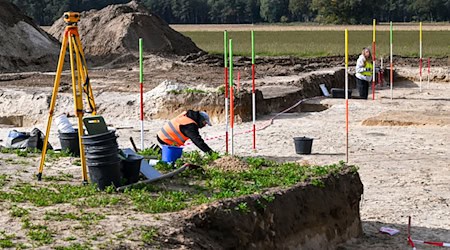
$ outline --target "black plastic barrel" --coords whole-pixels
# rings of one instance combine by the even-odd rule
[[[63,151],[68,150],[72,155],[76,156],[80,156],[79,141],[78,131],[76,130],[75,132],[67,133],[61,133],[59,130],[59,138],[61,146],[61,150]]]
[[[121,174],[120,169],[120,159],[119,161],[113,162],[101,165],[91,164],[87,164],[89,169],[89,176],[92,183],[95,183],[100,190],[104,190],[108,186],[114,185],[115,187],[119,187],[120,185]]]
[[[118,156],[118,149],[117,138],[114,131],[108,131],[108,132],[96,135],[86,135],[82,137],[85,150],[86,159],[86,163],[88,167],[91,182],[96,184],[100,190],[104,190],[108,186],[113,185],[117,187],[120,186],[121,174],[120,167],[121,169],[120,159]]]
[[[126,185],[138,182],[139,178],[141,162],[143,159],[143,157],[138,155],[127,155],[129,156],[125,159],[121,161],[121,170],[122,176],[126,181],[125,183]]]
[[[294,137],[295,150],[297,154],[311,154],[313,140],[312,138],[302,137]]]

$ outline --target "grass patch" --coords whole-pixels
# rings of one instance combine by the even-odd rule
[[[162,155],[161,154],[161,150],[158,150],[154,148],[146,148],[146,149],[139,151],[138,152],[139,155],[144,156],[154,157],[158,159],[161,159]]]
[[[31,149],[21,149],[5,148],[1,148],[0,151],[0,153],[9,154],[15,154],[20,157],[26,157],[30,154],[29,153],[33,154],[38,152],[37,150]]]
[[[33,241],[37,243],[39,245],[44,245],[52,243],[54,241],[52,232],[45,227],[40,227],[42,228],[32,229],[27,232],[27,236]]]
[[[90,245],[77,243],[74,243],[68,246],[58,246],[54,249],[57,250],[86,250],[91,249]]]
[[[4,200],[8,200],[12,202],[25,202],[27,201],[37,206],[48,206],[56,204],[64,203],[68,203],[74,200],[82,197],[86,197],[96,195],[97,191],[95,187],[91,185],[85,186],[77,186],[66,184],[51,184],[46,187],[36,187],[30,184],[26,183],[12,187],[13,192],[0,192],[0,199]]]
[[[8,178],[9,176],[5,174],[0,174],[0,188],[4,186],[8,181]]]
[[[13,217],[24,217],[28,215],[29,213],[30,212],[26,209],[20,207],[14,206],[13,206],[10,211],[10,215]]]
[[[86,212],[86,213],[81,210],[80,213],[75,214],[75,213],[68,212],[70,213],[64,213],[60,211],[48,211],[45,213],[44,220],[60,221],[71,220],[79,221],[84,222],[90,224],[95,223],[106,218],[104,215],[91,212]]]
[[[16,238],[17,237],[13,234],[6,234],[6,232],[4,231],[0,231],[0,248],[11,248],[16,246],[16,245],[12,240]]]
[[[45,181],[54,181],[56,182],[69,181],[73,180],[74,176],[72,174],[64,173],[59,173],[59,175],[53,176],[42,176],[42,179]]]
[[[206,94],[207,92],[203,90],[194,88],[185,88],[187,89],[177,90],[171,90],[167,92],[170,94],[178,95],[181,94]]]
[[[150,244],[154,243],[156,238],[158,235],[158,231],[156,228],[150,227],[143,227],[141,230],[141,239],[144,243],[149,244]]]
[[[175,178],[163,181],[154,185],[143,185],[125,190],[123,194],[116,194],[114,187],[109,187],[103,192],[98,191],[95,186],[91,185],[86,186],[52,183],[44,187],[38,187],[28,183],[21,183],[11,187],[9,191],[0,192],[0,199],[6,201],[20,203],[28,202],[36,206],[49,206],[64,203],[70,203],[80,208],[86,208],[105,207],[117,205],[134,207],[137,211],[148,213],[159,213],[179,211],[190,207],[223,199],[253,194],[264,194],[265,190],[274,187],[286,188],[305,181],[320,188],[326,186],[321,178],[331,175],[336,175],[344,171],[356,172],[357,168],[353,166],[346,166],[344,162],[336,164],[321,166],[302,165],[297,163],[279,163],[261,158],[246,158],[241,160],[246,161],[249,167],[240,172],[226,171],[215,168],[188,169]],[[64,220],[76,220],[84,224],[88,222],[102,220],[105,216],[94,213],[63,213],[59,211],[45,213],[45,219],[57,221]],[[207,154],[201,154],[197,151],[184,153],[182,158],[177,161],[175,165],[180,166],[185,163],[189,163],[205,167],[221,156],[217,153]],[[28,211],[14,206],[11,210],[11,215],[16,217],[26,217]],[[261,208],[273,201],[274,197],[264,195],[260,202]],[[236,211],[249,212],[249,204],[243,203],[236,207]],[[23,227],[33,230],[38,230],[25,218]],[[172,166],[160,163],[158,169],[170,171]],[[63,175],[50,180],[65,180],[73,176]]]
[[[333,56],[344,56],[344,30],[340,31],[259,31],[255,32],[255,46],[256,54],[260,56],[287,56],[310,57]],[[450,39],[450,32],[446,31],[423,31],[423,45],[425,57],[441,57],[450,56],[450,52],[448,42]],[[419,57],[419,31],[394,31],[394,54],[402,56]],[[223,54],[223,32],[207,31],[181,32],[190,38],[202,49],[210,53],[217,54]],[[372,41],[372,31],[349,31],[349,55],[360,55],[362,47],[371,47]],[[234,51],[234,55],[240,55],[251,56],[251,39],[249,31],[239,31],[235,32],[228,32],[229,39],[233,39]],[[377,31],[377,58],[383,57],[388,59],[389,53],[389,31]]]

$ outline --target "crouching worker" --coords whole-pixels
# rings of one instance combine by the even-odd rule
[[[179,115],[171,120],[165,124],[161,130],[157,134],[157,140],[161,145],[178,146],[178,147],[183,146],[185,142],[189,139],[201,150],[206,153],[212,153],[213,151],[204,141],[200,135],[199,130],[207,125],[211,126],[210,118],[207,113],[202,111],[198,111],[188,110]]]

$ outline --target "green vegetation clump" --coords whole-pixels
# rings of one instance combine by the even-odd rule
[[[81,208],[86,207],[102,207],[131,204],[139,211],[150,213],[174,212],[190,207],[223,199],[255,194],[264,194],[265,190],[275,187],[286,188],[301,182],[309,181],[313,186],[324,187],[323,177],[330,175],[336,175],[347,169],[356,173],[357,168],[348,166],[343,162],[336,164],[321,166],[303,166],[297,163],[279,163],[261,158],[238,158],[248,164],[248,169],[241,171],[226,171],[208,166],[213,162],[221,157],[218,153],[206,154],[201,154],[197,151],[184,153],[182,158],[175,163],[178,167],[187,162],[204,168],[187,169],[174,179],[165,180],[162,184],[146,185],[126,189],[124,194],[116,194],[113,187],[108,187],[105,192],[99,192],[94,185],[82,186],[52,183],[44,187],[39,187],[26,183],[21,183],[11,187],[9,191],[0,191],[0,199],[18,203],[28,202],[36,206],[47,206],[64,203],[71,203]],[[50,220],[65,219],[70,219],[82,221],[104,219],[101,215],[86,213],[80,215],[74,214],[62,214],[58,212],[48,212],[45,218]],[[14,206],[11,211],[12,216],[21,217],[28,215],[28,211]],[[173,165],[160,163],[156,166],[163,172],[173,170]],[[246,204],[242,204],[238,207],[238,211],[246,211]],[[179,188],[172,188],[173,184]],[[57,178],[52,180],[61,180]]]
[[[206,94],[207,92],[203,90],[194,88],[185,88],[187,89],[177,90],[171,90],[167,92],[170,94],[178,95],[181,94]]]

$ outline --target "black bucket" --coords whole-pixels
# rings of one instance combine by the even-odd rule
[[[100,190],[104,190],[107,186],[115,185],[113,186],[118,187],[120,186],[121,175],[120,168],[120,161],[116,161],[108,164],[98,165],[88,165],[89,171],[89,175],[91,182],[97,184],[97,186]]]
[[[86,155],[86,162],[89,169],[89,175],[92,183],[96,183],[99,189],[103,190],[106,186],[115,185],[116,187],[120,186],[121,175],[120,166],[121,168],[120,159],[118,156],[118,149],[117,138],[115,135],[115,131],[110,131],[108,132],[96,135],[86,135],[82,137]]]
[[[312,138],[302,137],[294,137],[295,149],[296,153],[299,154],[311,154],[313,140]]]
[[[67,133],[62,133],[58,131],[59,133],[59,138],[61,146],[61,150],[70,152],[72,155],[76,156],[80,156],[79,141],[78,131],[76,130],[75,132]]]
[[[122,177],[127,180],[126,181],[126,185],[138,182],[139,178],[141,162],[143,159],[143,157],[139,155],[129,155],[126,159],[121,161],[121,169]]]

